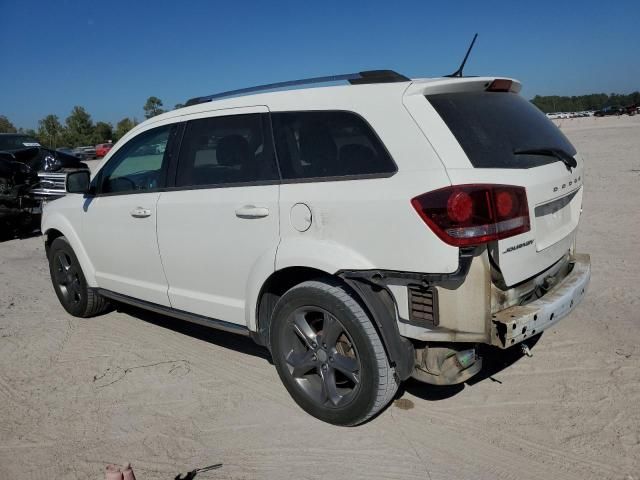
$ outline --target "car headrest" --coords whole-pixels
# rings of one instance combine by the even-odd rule
[[[230,166],[242,165],[248,162],[252,159],[253,155],[250,150],[248,141],[242,135],[230,135],[222,138],[217,144],[216,153],[217,162],[219,165]]]
[[[334,169],[337,161],[338,151],[335,141],[327,125],[321,122],[313,122],[302,126],[299,136],[300,152],[302,160],[311,164],[312,171],[322,175],[324,170],[330,171]]]

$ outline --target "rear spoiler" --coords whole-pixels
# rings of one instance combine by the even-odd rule
[[[475,92],[486,91],[491,88],[494,91],[508,91],[512,93],[519,93],[523,85],[518,80],[510,78],[498,77],[443,77],[445,78],[427,79],[415,79],[410,85],[405,92],[405,96],[419,95],[423,96],[444,93],[452,93]],[[508,89],[505,88],[509,81]],[[495,88],[498,86],[503,88]]]

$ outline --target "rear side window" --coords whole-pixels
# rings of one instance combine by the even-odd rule
[[[177,187],[242,183],[278,180],[278,174],[271,142],[265,140],[264,128],[267,117],[263,114],[245,114],[241,115],[214,117],[189,121],[186,126],[180,150],[176,183]]]
[[[530,168],[558,161],[552,156],[547,156],[513,153],[519,151],[547,149],[560,149],[572,156],[576,154],[576,150],[559,129],[537,108],[521,96],[512,93],[486,92],[471,92],[430,95],[426,97],[447,125],[460,144],[475,168]]]
[[[397,167],[379,139],[368,124],[359,116],[353,113],[341,111],[314,111],[312,112],[281,112],[272,114],[272,119],[277,153],[283,179],[297,179],[379,174],[393,174]]]

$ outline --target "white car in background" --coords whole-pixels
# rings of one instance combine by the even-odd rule
[[[67,196],[46,205],[42,222],[54,290],[65,309],[74,316],[87,317],[106,311],[111,302],[122,302],[181,319],[248,336],[268,348],[285,387],[304,410],[327,422],[342,425],[360,424],[380,411],[394,396],[400,383],[410,377],[436,385],[461,383],[479,372],[483,363],[477,348],[485,344],[505,350],[539,335],[578,306],[590,279],[590,256],[574,251],[582,205],[584,162],[569,141],[536,107],[519,95],[520,82],[495,77],[410,79],[389,70],[313,79],[305,83],[348,81],[348,85],[269,92],[256,88],[191,99],[186,107],[154,117],[135,127],[112,148],[91,180],[86,172],[68,175]],[[264,87],[302,86],[304,80]]]

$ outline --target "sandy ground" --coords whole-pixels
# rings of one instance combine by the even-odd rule
[[[51,287],[41,237],[0,243],[0,478],[101,479],[105,463],[132,461],[138,480],[171,479],[181,472],[222,461],[223,467],[197,478],[263,478],[514,479],[640,479],[640,250],[637,241],[640,230],[640,117],[616,118],[563,120],[560,125],[586,158],[584,215],[580,226],[579,249],[592,254],[593,278],[589,292],[579,309],[546,333],[534,347],[532,359],[512,353],[506,366],[494,359],[479,380],[463,387],[436,388],[409,381],[399,401],[364,426],[348,429],[326,425],[303,413],[289,397],[264,351],[249,340],[134,311],[116,312],[89,321],[69,317],[59,305]]]

